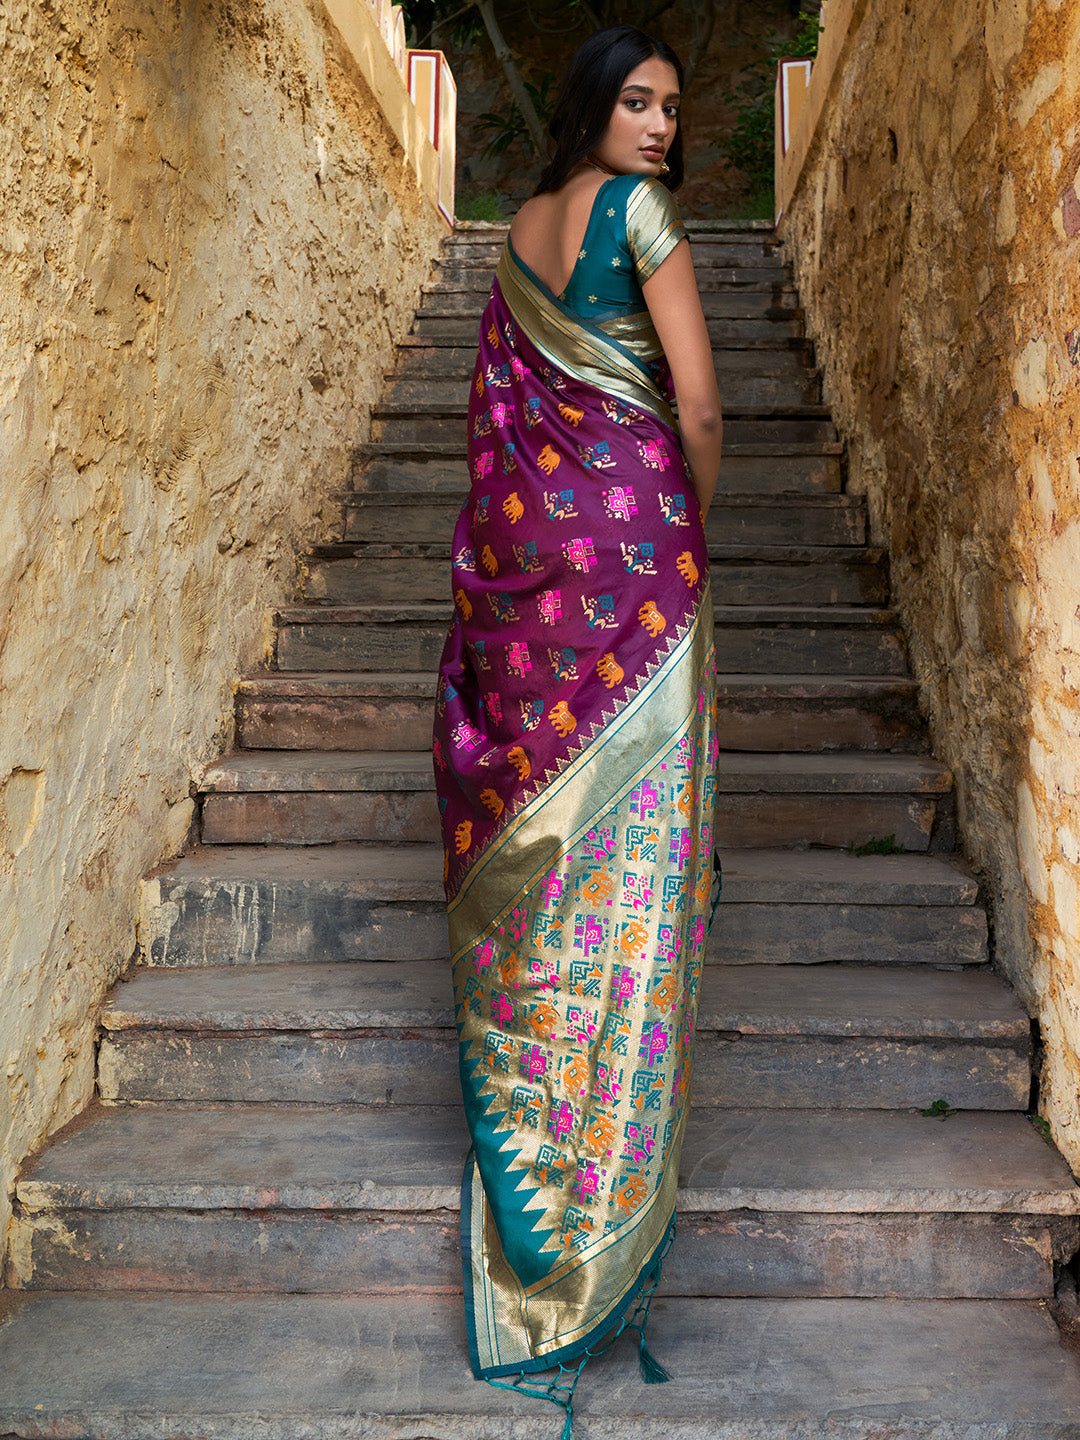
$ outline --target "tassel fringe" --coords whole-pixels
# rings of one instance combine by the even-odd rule
[[[652,1355],[646,1343],[643,1330],[640,1337],[639,1358],[642,1383],[647,1385],[668,1383],[672,1377],[666,1370]]]
[[[523,1371],[511,1382],[494,1379],[486,1380],[491,1386],[550,1401],[566,1411],[560,1440],[572,1440],[574,1395],[577,1383],[588,1360],[605,1351],[628,1329],[639,1334],[639,1360],[641,1379],[645,1385],[668,1383],[672,1377],[649,1351],[645,1337],[651,1303],[661,1272],[663,1261],[673,1241],[676,1221],[674,1215],[666,1236],[646,1274],[642,1278],[641,1288],[632,1314],[626,1316],[601,1349],[595,1351],[587,1348],[576,1366],[558,1364],[556,1377],[545,1383],[542,1379],[532,1383]]]

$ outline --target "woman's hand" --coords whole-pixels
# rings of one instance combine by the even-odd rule
[[[697,286],[689,243],[683,238],[642,287],[648,309],[670,368],[675,390],[682,445],[702,512],[708,510],[720,466],[722,438],[722,412],[710,341]]]

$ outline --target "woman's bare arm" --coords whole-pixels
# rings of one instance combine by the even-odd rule
[[[709,337],[697,286],[689,243],[683,238],[642,287],[648,309],[670,367],[675,390],[682,444],[702,512],[708,509],[720,467],[722,436],[722,412]]]

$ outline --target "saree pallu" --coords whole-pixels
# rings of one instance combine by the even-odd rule
[[[455,615],[440,665],[433,754],[443,833],[461,1083],[472,1140],[462,1192],[463,1262],[471,1362],[477,1378],[520,1376],[576,1361],[627,1317],[654,1282],[674,1218],[679,1159],[693,1066],[693,1039],[712,876],[716,736],[712,609],[702,520],[659,373],[610,334],[562,306],[506,246],[483,319],[469,410],[470,491],[452,541]]]

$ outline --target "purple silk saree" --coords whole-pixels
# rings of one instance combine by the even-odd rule
[[[640,1326],[672,1227],[713,866],[712,816],[716,752],[713,623],[702,521],[657,365],[558,301],[506,245],[483,321],[468,414],[471,489],[453,539],[454,621],[442,656],[433,753],[443,831],[461,1081],[473,1144],[464,1176],[462,1224],[466,1305],[472,1365],[477,1378],[518,1377],[556,1366],[579,1369],[599,1338],[629,1321]]]

